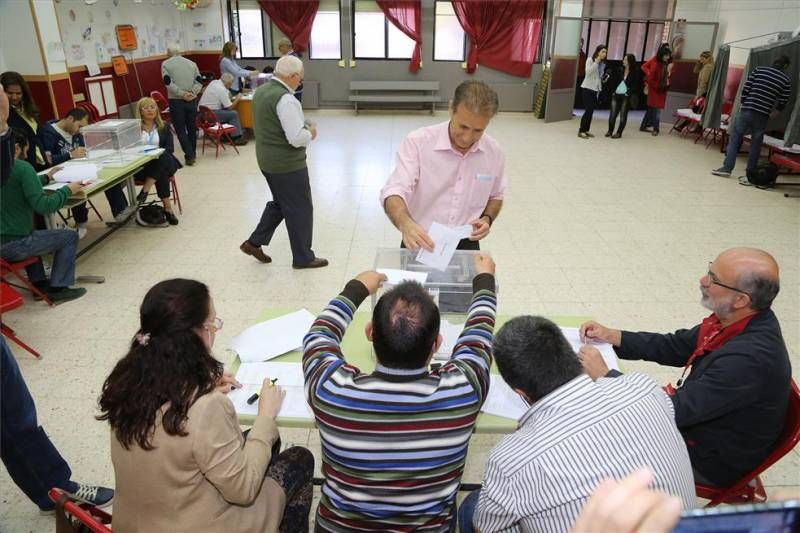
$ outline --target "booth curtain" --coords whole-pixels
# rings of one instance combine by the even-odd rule
[[[319,7],[319,0],[259,0],[260,7],[283,33],[292,41],[294,51],[301,53],[308,49],[313,22]]]
[[[409,72],[416,73],[420,68],[422,37],[421,14],[421,0],[377,0],[377,3],[383,12],[386,18],[397,28],[407,36],[415,41],[415,45],[409,66]]]
[[[703,128],[711,128],[718,129],[721,121],[721,110],[723,102],[728,70],[730,55],[730,48],[727,46],[721,46],[718,51],[713,70],[706,97],[706,102],[704,112],[702,118],[702,124]]]
[[[522,77],[529,77],[537,52],[546,0],[452,0],[453,7],[460,24],[471,41],[467,61],[467,73],[474,73],[477,63],[503,72]]]

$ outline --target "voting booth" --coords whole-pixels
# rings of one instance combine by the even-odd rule
[[[472,281],[476,274],[474,256],[478,252],[467,250],[456,250],[444,270],[440,270],[417,260],[418,252],[399,248],[378,248],[373,270],[386,274],[388,279],[381,287],[377,294],[372,297],[373,309],[379,297],[387,290],[405,280],[414,280],[420,282],[429,292],[439,307],[441,312],[447,314],[466,314],[472,299]]]

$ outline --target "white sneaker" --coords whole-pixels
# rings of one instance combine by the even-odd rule
[[[76,225],[75,230],[78,232],[79,240],[84,238],[86,235],[88,231],[87,224],[85,223],[80,223]]]

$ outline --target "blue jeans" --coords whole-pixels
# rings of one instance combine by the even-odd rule
[[[187,160],[192,160],[196,159],[196,145],[197,135],[196,120],[198,108],[198,99],[188,102],[181,99],[169,99],[169,104],[170,118],[174,127],[182,149]]]
[[[41,426],[38,425],[35,405],[19,369],[18,365],[7,345],[5,337],[0,336],[0,454],[10,476],[18,487],[36,504],[43,509],[53,509],[53,504],[49,499],[47,493],[49,489],[56,487],[68,490],[76,490],[70,480],[72,474],[69,466],[59,453]]]
[[[213,110],[218,120],[222,123],[226,123],[230,124],[234,126],[236,130],[234,133],[233,138],[238,137],[242,135],[242,130],[239,115],[237,111],[233,110],[228,110],[223,109],[219,110]]]
[[[0,248],[0,256],[10,262],[21,261],[30,257],[53,253],[54,256],[50,280],[51,287],[60,288],[67,287],[73,284],[75,280],[75,270],[76,252],[79,238],[77,232],[65,229],[56,230],[35,230],[29,236],[2,244]],[[26,267],[28,277],[31,282],[40,282],[46,279],[45,273],[42,263],[38,262]]]
[[[475,490],[468,495],[462,502],[458,510],[458,525],[460,533],[473,533],[473,526],[472,522],[476,506],[477,506],[480,490]]]
[[[764,133],[770,116],[749,110],[741,110],[731,126],[729,133],[730,137],[728,143],[723,167],[726,171],[730,172],[734,169],[737,156],[743,140],[744,135],[751,134],[751,144],[748,158],[747,171],[752,172],[757,169]]]
[[[128,206],[128,202],[123,191],[123,184],[118,184],[104,191],[106,197],[111,209],[112,216],[115,217],[125,210]],[[88,204],[84,203],[76,206],[71,209],[73,217],[76,223],[85,223],[88,219]]]

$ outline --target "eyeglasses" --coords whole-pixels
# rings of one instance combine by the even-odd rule
[[[715,274],[711,271],[711,265],[714,263],[709,261],[707,274],[710,281],[714,284],[727,289],[746,295],[752,299],[751,295],[747,292],[738,288],[722,283]]]
[[[206,328],[207,329],[213,328],[215,332],[219,331],[223,328],[224,322],[220,317],[216,317],[213,321],[214,322],[207,322],[203,324]]]

